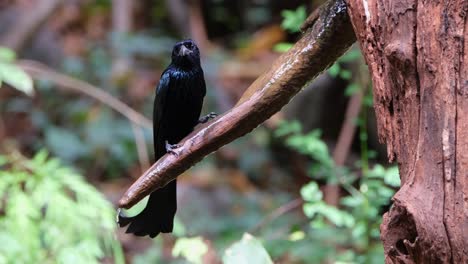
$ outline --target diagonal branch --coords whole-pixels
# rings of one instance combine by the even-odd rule
[[[18,62],[19,66],[34,78],[39,79],[46,79],[51,81],[56,84],[61,88],[79,92],[89,96],[108,106],[121,114],[132,122],[132,128],[138,153],[138,157],[140,162],[141,170],[146,169],[149,165],[149,160],[142,129],[145,128],[150,129],[152,125],[150,120],[110,94],[99,88],[89,83],[74,78],[58,72],[36,61],[24,60]]]
[[[26,60],[20,60],[17,64],[30,75],[34,78],[39,79],[45,79],[50,80],[61,88],[79,92],[89,96],[108,106],[121,114],[133,123],[145,128],[152,129],[152,124],[151,120],[134,110],[132,108],[103,90],[89,83],[74,78],[58,72],[36,61]]]
[[[130,187],[119,202],[120,207],[129,208],[151,192],[164,186],[204,157],[214,151],[251,131],[281,109],[296,94],[301,90],[304,85],[323,71],[350,47],[355,40],[355,36],[347,14],[347,8],[343,0],[327,1],[320,14],[313,26],[307,28],[302,38],[286,53],[281,56],[274,64],[270,70],[258,78],[248,89],[234,108],[212,122],[202,126],[180,142],[180,152],[178,156],[172,154],[163,156]]]

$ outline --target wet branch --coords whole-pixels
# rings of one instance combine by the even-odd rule
[[[123,208],[129,208],[151,192],[162,187],[199,161],[208,154],[214,151],[251,131],[281,109],[295,95],[300,91],[305,84],[312,80],[330,65],[350,47],[355,40],[355,36],[347,14],[347,8],[343,0],[329,1],[322,7],[319,15],[314,24],[306,28],[302,38],[286,53],[281,56],[272,66],[270,70],[258,78],[246,91],[235,107],[213,121],[200,127],[180,142],[181,148],[178,156],[170,154],[162,157],[137,180],[127,191],[119,202],[119,206]]]

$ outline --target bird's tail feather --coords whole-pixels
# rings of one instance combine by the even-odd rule
[[[137,215],[132,217],[127,217],[120,213],[118,216],[118,223],[120,227],[128,226],[126,233],[132,233],[138,236],[142,236],[149,235],[152,239],[160,233],[167,233],[172,232],[174,216],[177,208],[176,195],[176,179],[162,188],[151,193],[147,204],[144,210]]]

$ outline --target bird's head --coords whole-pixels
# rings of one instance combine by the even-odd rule
[[[182,67],[200,66],[200,55],[199,50],[196,44],[191,39],[187,39],[177,43],[174,45],[172,53],[172,62],[176,65]]]

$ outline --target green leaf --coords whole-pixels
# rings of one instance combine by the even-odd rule
[[[359,49],[353,49],[351,50],[345,54],[340,58],[337,60],[344,63],[351,62],[361,57],[361,53]]]
[[[385,173],[384,176],[384,182],[389,185],[393,187],[399,187],[401,184],[400,176],[399,175],[399,171],[397,166],[393,166],[389,168],[388,168]]]
[[[313,218],[316,214],[318,211],[318,207],[316,203],[307,203],[303,205],[303,210],[305,215],[309,218]]]
[[[304,212],[307,217],[312,218],[316,215],[321,215],[327,218],[331,222],[335,225],[339,227],[350,227],[354,224],[355,220],[353,216],[347,212],[326,204],[322,201],[315,203],[309,203],[305,204],[303,208]]]
[[[172,251],[172,255],[175,257],[179,257],[179,256],[183,257],[192,263],[198,264],[202,263],[203,257],[208,251],[208,247],[204,242],[202,237],[194,237],[192,238],[181,238],[177,239]]]
[[[352,72],[349,70],[343,69],[339,74],[340,78],[344,79],[345,80],[350,80],[352,76]]]
[[[0,62],[12,62],[16,59],[16,55],[14,51],[8,48],[4,47],[0,47]]]
[[[279,43],[274,46],[273,49],[275,52],[279,52],[282,53],[287,51],[294,46],[293,45],[292,43],[281,42],[283,43]]]
[[[305,238],[305,234],[304,231],[300,230],[298,230],[293,232],[289,235],[288,239],[291,241],[297,241],[301,240]]]
[[[354,223],[355,222],[354,217],[345,211],[340,210],[335,207],[326,205],[324,204],[325,205],[321,208],[320,213],[323,215],[330,221],[334,224],[339,227],[351,227]]]
[[[362,131],[364,132],[359,133],[359,137],[361,141],[367,141],[368,137],[368,135],[366,131]]]
[[[6,242],[4,246],[0,248],[0,255],[4,257],[8,263],[99,263],[104,259],[109,259],[113,256],[113,261],[118,264],[123,263],[123,256],[119,243],[115,238],[114,231],[116,227],[114,220],[115,212],[112,206],[100,192],[71,170],[61,165],[57,159],[47,159],[47,152],[41,150],[32,160],[18,159],[7,161],[11,163],[7,170],[1,171],[0,200],[4,201],[3,208],[4,212],[0,218],[0,241]],[[24,233],[29,234],[26,240]]]
[[[352,208],[357,207],[363,204],[364,201],[361,196],[346,196],[341,199],[341,204],[348,207]]]
[[[288,122],[281,122],[279,125],[278,129],[275,130],[274,134],[276,137],[280,137],[285,136],[289,134],[296,134],[301,132],[302,128],[301,124],[299,121],[295,120],[294,121]]]
[[[241,240],[235,243],[226,250],[223,259],[223,263],[226,264],[252,263],[259,264],[273,264],[273,262],[265,249],[261,243],[256,238],[249,234],[245,233]]]
[[[302,197],[305,201],[312,202],[316,202],[322,200],[323,195],[319,188],[317,183],[313,181],[310,182],[301,188],[300,192]]]
[[[365,106],[369,106],[369,107],[373,105],[373,98],[372,94],[367,94],[369,95],[365,95],[363,99],[363,102]]]
[[[381,164],[375,164],[369,172],[368,170],[368,175],[366,175],[370,178],[380,178],[380,179],[384,178],[386,170]]]
[[[120,209],[122,210],[124,215],[130,216],[134,216],[140,213],[146,206],[148,202],[149,197],[147,196],[141,200],[130,208],[125,210],[126,209]]]
[[[328,70],[329,75],[333,77],[337,77],[341,70],[340,64],[336,63],[332,65]]]
[[[368,158],[371,159],[375,159],[377,157],[378,153],[377,151],[373,150],[369,150],[368,153]]]
[[[18,66],[11,64],[0,62],[0,80],[6,83],[30,96],[34,94],[33,86],[33,82],[30,76]]]
[[[283,10],[281,13],[284,19],[281,25],[284,29],[289,31],[293,33],[301,31],[300,30],[301,26],[305,20],[306,18],[306,10],[304,5],[300,6],[295,10]]]
[[[364,221],[361,221],[357,223],[352,229],[352,230],[351,234],[354,240],[362,239],[363,235],[364,236],[367,229],[367,227]]]

